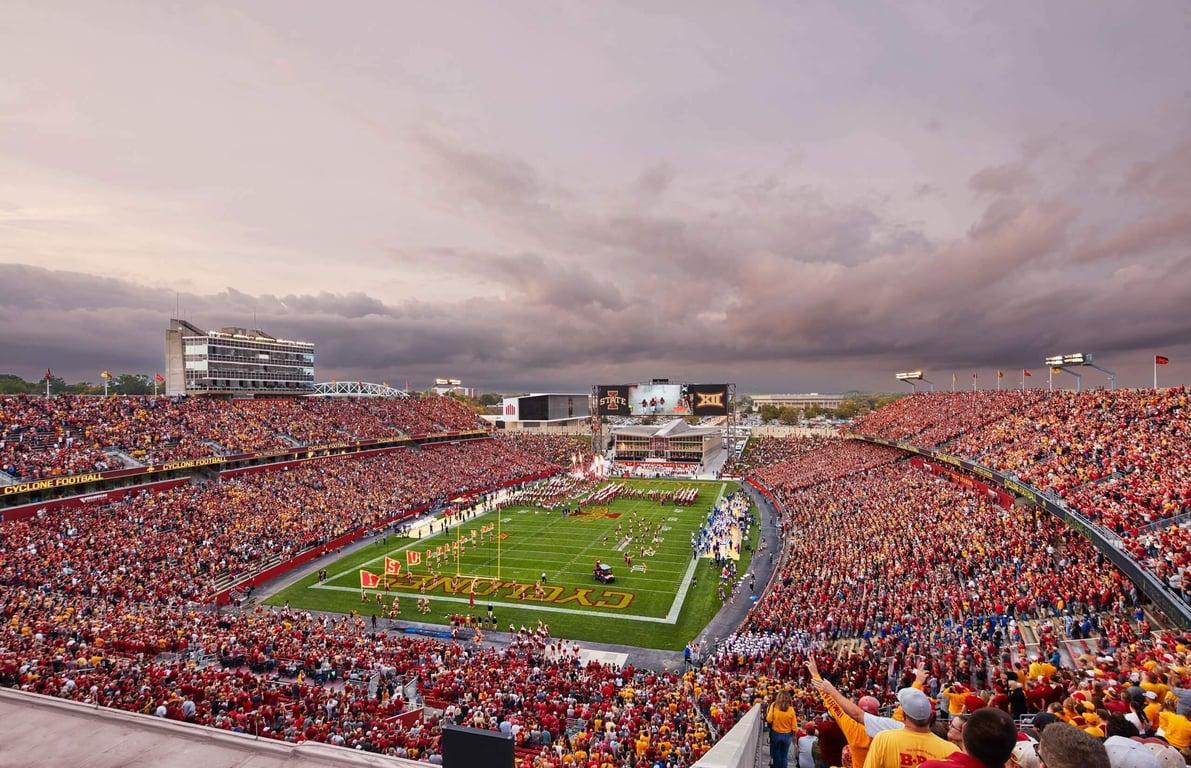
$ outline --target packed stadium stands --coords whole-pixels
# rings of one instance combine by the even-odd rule
[[[575,466],[581,468],[590,467],[594,458],[590,437],[573,435],[536,433],[523,431],[499,432],[499,438],[521,451],[538,457],[543,460],[565,467]]]
[[[1188,637],[1158,624],[1136,589],[1082,538],[1039,509],[1001,505],[985,493],[913,465],[896,449],[853,440],[819,438],[754,440],[743,466],[773,500],[781,537],[773,558],[777,575],[735,633],[680,672],[576,663],[574,644],[551,637],[545,628],[520,629],[502,646],[399,636],[363,616],[326,616],[285,609],[208,610],[214,584],[353,530],[372,528],[404,508],[528,475],[560,471],[584,445],[571,438],[536,435],[443,444],[361,457],[332,457],[0,525],[0,685],[289,741],[313,740],[417,759],[437,757],[442,719],[513,733],[525,766],[690,766],[757,701],[787,687],[821,737],[834,727],[803,663],[809,658],[852,698],[871,694],[887,707],[921,661],[925,688],[945,713],[991,704],[1022,715],[1057,706],[1057,718],[1103,735],[1105,719],[1096,709],[1132,711],[1133,688],[1155,694],[1137,705],[1143,732],[1159,730],[1182,749],[1177,692],[1191,687]],[[914,396],[857,422],[855,431],[950,449],[1054,489],[1124,537],[1126,551],[1169,578],[1188,566],[1187,527],[1142,528],[1179,515],[1188,502],[1185,391],[1128,394]],[[412,433],[474,426],[474,416],[445,398],[417,401],[270,401],[196,404],[147,398],[67,399],[2,398],[3,462],[17,478],[67,472],[103,461],[105,447],[151,457],[369,436],[394,429]],[[403,689],[413,683],[428,706],[419,725],[408,722]],[[825,765],[842,765],[841,738],[833,753],[823,741]]]
[[[907,440],[918,445],[931,446],[944,443],[975,428],[996,422],[1045,398],[1046,391],[1030,389],[1025,391],[1009,390],[916,393],[870,413],[852,425],[852,431],[893,440]]]
[[[1173,575],[1176,587],[1183,587],[1178,561],[1184,553],[1176,550],[1156,561],[1157,548],[1186,540],[1178,528],[1164,535],[1149,529],[1191,512],[1191,412],[1185,387],[1158,390],[1096,390],[1084,392],[976,392],[919,394],[904,399],[853,424],[852,431],[871,436],[905,440],[923,447],[942,445],[949,453],[970,458],[992,469],[1011,473],[1040,489],[1058,494],[1077,512],[1122,539],[1122,547],[1134,553],[1155,549],[1145,560],[1168,585]],[[1001,414],[994,420],[970,415],[991,412]],[[1130,542],[1137,536],[1146,536],[1137,546]]]
[[[26,480],[119,468],[124,464],[104,451],[117,449],[143,465],[221,454],[232,454],[332,442],[485,428],[471,410],[450,397],[333,399],[329,398],[279,398],[245,399],[177,398],[138,396],[105,398],[81,396],[0,396],[0,470],[15,479]]]
[[[552,466],[493,441],[433,445],[420,450],[404,449],[359,459],[337,458],[312,461],[279,471],[249,474],[216,483],[184,486],[161,493],[147,493],[76,515],[34,517],[0,526],[0,549],[8,554],[0,565],[0,585],[22,584],[69,594],[85,594],[94,598],[153,603],[178,599],[202,600],[213,594],[213,585],[235,575],[255,572],[267,561],[283,559],[354,530],[369,529],[419,505],[542,472]]]

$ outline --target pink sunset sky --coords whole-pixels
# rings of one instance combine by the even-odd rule
[[[1046,354],[1091,350],[1129,386],[1149,385],[1154,352],[1170,356],[1163,383],[1191,381],[1191,4],[1184,2],[899,2],[454,3],[183,3],[5,2],[0,19],[0,372],[96,380],[99,369],[152,372],[162,367],[163,332],[175,307],[200,326],[252,325],[319,344],[318,379],[348,378],[425,385],[435,376],[457,376],[485,390],[572,389],[654,376],[739,383],[741,391],[896,390],[893,371],[921,367],[947,387],[953,371],[991,386],[998,368],[1015,383],[1023,366],[1043,385]]]

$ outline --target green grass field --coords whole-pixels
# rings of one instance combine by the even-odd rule
[[[499,581],[496,536],[480,532],[498,522],[495,512],[476,517],[448,531],[418,540],[390,538],[387,543],[374,543],[328,566],[330,578],[320,585],[315,573],[264,600],[269,604],[347,613],[352,611],[383,616],[369,589],[367,605],[360,601],[360,568],[382,575],[386,555],[402,563],[402,574],[384,594],[401,596],[401,619],[446,624],[452,614],[485,615],[491,603],[501,630],[510,624],[534,626],[539,619],[549,624],[555,637],[676,650],[697,635],[721,606],[717,593],[719,570],[711,559],[690,559],[690,533],[697,530],[718,498],[737,489],[736,482],[628,481],[634,487],[668,489],[696,486],[701,490],[695,505],[680,506],[622,497],[605,506],[606,510],[586,509],[584,515],[568,517],[527,507],[511,507],[500,511]],[[639,539],[629,547],[635,567],[645,562],[647,571],[627,568],[620,546],[632,520],[639,521],[639,528],[662,526],[662,542],[654,545]],[[426,567],[426,551],[463,537],[466,546],[457,567],[453,556],[442,561],[435,574]],[[617,581],[604,586],[591,576],[597,558],[613,566]],[[431,598],[431,614],[418,613],[415,602],[420,595]],[[535,597],[532,586],[546,572],[545,594]],[[746,547],[738,566],[740,574],[748,570],[750,550]],[[409,549],[421,554],[422,564],[407,566]],[[639,546],[654,546],[654,556],[637,557]],[[757,544],[757,526],[749,532],[753,548]],[[476,589],[475,608],[470,607],[469,590]],[[473,529],[477,534],[476,544],[470,544]]]

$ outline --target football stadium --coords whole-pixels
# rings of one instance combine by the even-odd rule
[[[1,8],[0,216],[0,767],[291,768],[1187,768],[1191,755],[1191,10],[1185,2],[666,4],[296,3],[102,4],[54,0]]]

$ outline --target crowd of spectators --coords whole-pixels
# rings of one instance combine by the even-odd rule
[[[829,443],[828,438],[810,437],[787,437],[755,436],[749,438],[740,458],[729,461],[725,466],[724,471],[739,476],[746,476],[761,468],[769,467],[812,452]]]
[[[778,461],[758,468],[751,474],[772,489],[792,490],[813,485],[891,463],[902,457],[898,450],[859,441],[844,441],[834,438],[809,438],[787,437],[783,438],[765,438],[765,444],[778,443],[775,447],[762,449]],[[804,442],[809,445],[800,446]]]
[[[134,396],[107,397],[62,395],[53,397],[25,396],[0,396],[0,470],[18,481],[123,468],[126,464],[109,452],[117,449],[143,465],[222,454],[227,455],[341,441],[373,439],[403,434],[418,435],[483,428],[482,422],[465,405],[450,397],[400,398],[284,398],[234,399]]]
[[[996,390],[917,392],[876,410],[853,422],[849,431],[892,440],[906,440],[921,446],[933,446],[945,443],[976,428],[993,423],[1044,400],[1047,393],[1043,390],[1033,389],[1019,390]]]
[[[332,457],[307,461],[289,468],[243,475],[218,482],[184,486],[156,494],[144,493],[113,504],[66,510],[0,525],[0,585],[21,586],[104,599],[152,604],[177,598],[201,600],[210,596],[214,583],[259,570],[264,564],[321,545],[351,531],[372,528],[409,510],[557,468],[490,439],[435,445],[418,450],[405,448],[366,457]]]
[[[1176,594],[1181,596],[1183,600],[1191,604],[1191,522],[1146,532],[1123,542],[1124,547],[1137,561],[1150,570]]]
[[[212,612],[202,605],[218,577],[249,571],[352,530],[371,529],[405,509],[559,467],[548,440],[535,449],[506,439],[450,443],[361,457],[329,457],[275,470],[2,525],[0,536],[0,685],[289,741],[311,740],[425,760],[439,755],[439,721],[408,722],[402,692],[412,685],[449,720],[513,734],[527,767],[687,768],[753,704],[787,690],[806,719],[796,737],[817,733],[826,765],[844,765],[843,738],[804,663],[809,659],[843,692],[888,706],[921,665],[923,688],[947,714],[982,705],[1034,713],[1058,705],[1062,718],[1084,729],[1096,728],[1099,704],[1134,702],[1133,687],[1155,696],[1137,706],[1138,714],[1174,742],[1179,692],[1191,686],[1187,640],[1169,632],[1151,632],[1135,589],[1085,542],[1049,516],[1031,508],[1003,508],[978,491],[910,465],[894,450],[857,441],[818,439],[761,442],[755,472],[775,499],[781,538],[774,580],[736,632],[697,665],[675,672],[579,663],[573,647],[554,640],[546,627],[517,630],[504,646],[392,635],[367,614],[334,618],[286,609]],[[1185,529],[1171,528],[1134,538],[1138,557],[1186,559]],[[308,427],[311,440],[319,429],[372,429],[365,417]],[[252,404],[279,422],[301,417]],[[1052,625],[1028,641],[1024,623]],[[1062,655],[1074,637],[1087,653]]]
[[[595,458],[590,437],[585,435],[549,434],[520,430],[498,432],[499,438],[521,451],[566,468],[584,470],[591,467]]]
[[[1125,610],[1136,597],[1134,589],[1083,540],[1069,535],[1058,521],[1034,509],[1002,509],[982,494],[904,463],[890,463],[884,447],[841,440],[819,449],[819,465],[810,470],[813,475],[834,455],[841,466],[875,467],[810,485],[795,475],[769,484],[784,513],[781,524],[786,556],[772,589],[758,603],[732,642],[738,651],[733,662],[741,668],[777,677],[801,677],[798,655],[848,638],[855,641],[853,654],[842,660],[851,686],[859,690],[888,690],[890,678],[920,655],[930,658],[934,674],[975,684],[981,670],[1011,649],[1024,657],[1027,650],[1017,624],[1025,620],[1060,615],[1093,616]]]
[[[1148,536],[1154,524],[1191,512],[1191,409],[1184,386],[1160,390],[1094,390],[1083,392],[982,392],[921,394],[905,398],[855,423],[851,429],[860,434],[905,439],[925,447],[951,440],[946,450],[1015,476],[1041,489],[1059,495],[1077,512],[1122,540],[1123,547],[1134,552],[1163,546],[1164,536]],[[1146,557],[1168,583],[1172,575],[1179,585],[1187,567],[1175,551],[1171,557]],[[1175,530],[1164,538],[1181,545],[1184,535]],[[1148,542],[1133,547],[1130,540],[1145,534]],[[1011,408],[1004,407],[1014,399],[1025,397]],[[985,419],[988,413],[997,413],[996,419]]]
[[[0,685],[292,742],[313,740],[416,759],[438,756],[440,719],[412,726],[396,718],[407,707],[400,693],[411,682],[449,721],[511,733],[519,749],[538,765],[585,765],[595,755],[615,766],[653,765],[658,758],[674,766],[690,766],[714,741],[710,724],[728,729],[765,687],[745,686],[720,671],[665,673],[595,663],[584,665],[545,633],[522,630],[502,649],[388,634],[360,615],[336,619],[285,609],[216,614],[170,605],[150,610],[16,588],[0,595]],[[368,697],[369,680],[379,675],[376,698]]]
[[[714,664],[750,679],[769,679],[793,683],[795,699],[809,718],[793,736],[797,743],[821,741],[822,757],[816,765],[861,765],[843,747],[858,733],[857,743],[866,750],[872,737],[808,685],[803,660],[816,660],[835,684],[875,707],[896,704],[890,694],[910,684],[912,666],[922,667],[921,684],[942,716],[964,717],[979,708],[992,707],[1018,718],[1043,711],[1100,739],[1116,734],[1164,737],[1160,740],[1191,756],[1191,636],[1152,631],[1136,590],[1080,537],[1071,535],[1056,519],[1030,508],[1003,509],[981,494],[900,461],[806,486],[797,476],[770,484],[780,508],[785,557],[773,587],[750,613],[742,628],[715,651]],[[1147,538],[1151,555],[1170,561],[1186,557],[1184,530],[1171,528]],[[1114,730],[1108,713],[1136,713],[1137,728]],[[856,451],[844,442],[818,452]],[[1027,622],[1036,633],[1028,644],[1023,628]]]

